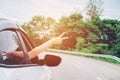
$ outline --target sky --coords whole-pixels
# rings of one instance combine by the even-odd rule
[[[85,11],[84,11],[87,5],[89,0],[0,0],[0,18],[5,18],[15,21],[19,23],[27,22],[34,16],[38,16],[51,17],[55,19],[55,20],[59,20],[62,16],[68,16],[72,13],[78,11],[76,12],[80,12],[83,16],[85,15]],[[102,18],[106,18],[119,19],[120,21],[120,0],[102,0],[103,2],[102,6],[101,4],[101,9],[103,9],[103,11]]]

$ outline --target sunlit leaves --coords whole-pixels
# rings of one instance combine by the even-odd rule
[[[51,38],[52,37],[49,37],[54,35],[54,30],[55,20],[53,18],[49,17],[46,18],[42,16],[34,16],[29,22],[22,25],[23,29],[27,32],[28,35],[32,40],[35,46],[40,44]]]

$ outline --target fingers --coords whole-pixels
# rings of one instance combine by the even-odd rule
[[[68,37],[63,37],[62,39],[64,40],[70,38]]]
[[[60,35],[58,36],[60,37],[64,37],[62,36],[66,33],[64,32]]]
[[[63,35],[65,34],[65,32],[63,32],[61,35],[58,36],[63,39],[62,40],[68,39],[69,37],[63,37]],[[62,38],[63,37],[63,38]]]

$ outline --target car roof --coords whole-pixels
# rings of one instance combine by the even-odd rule
[[[0,30],[2,30],[8,28],[14,28],[18,29],[18,28],[17,24],[13,22],[10,20],[2,18],[0,18]]]

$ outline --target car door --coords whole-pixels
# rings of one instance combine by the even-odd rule
[[[5,30],[0,31],[0,52],[1,56],[0,71],[0,79],[5,80],[50,80],[51,76],[51,73],[48,67],[46,66],[41,66],[37,64],[32,64],[29,62],[29,58],[26,57],[28,57],[27,52],[33,48],[33,47],[29,41],[29,40],[24,32],[18,29],[12,28],[6,28],[8,29],[3,29]],[[15,51],[18,50],[22,50],[24,53],[24,58],[19,60],[20,59],[16,60],[18,59],[12,59],[13,61],[11,62],[15,62],[15,63],[19,61],[20,62],[16,64],[10,63],[4,63],[4,60],[8,57],[5,54],[10,51]],[[24,60],[24,64],[23,62]]]

